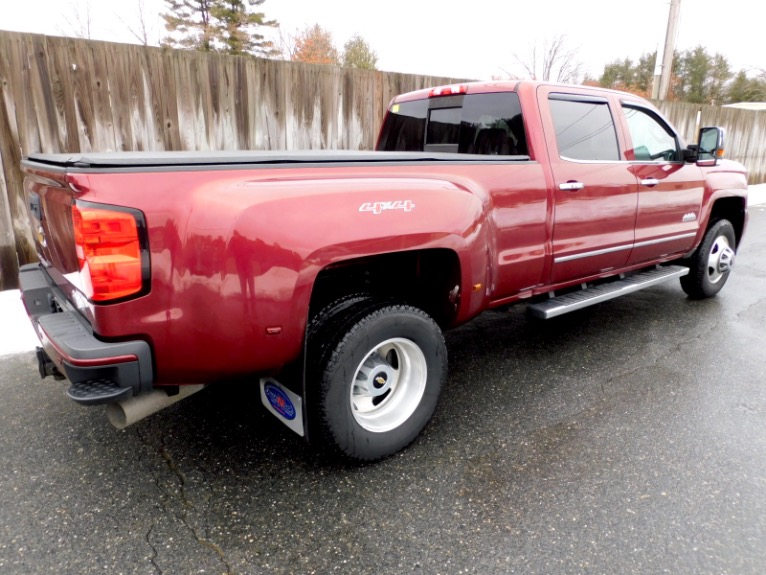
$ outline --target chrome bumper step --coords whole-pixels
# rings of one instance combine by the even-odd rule
[[[549,319],[561,315],[647,288],[689,274],[689,269],[684,266],[662,266],[621,279],[617,279],[611,282],[590,287],[577,292],[569,293],[549,299],[543,302],[528,305],[527,311],[531,316],[542,319]]]

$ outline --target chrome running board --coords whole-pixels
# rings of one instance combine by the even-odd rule
[[[690,269],[684,266],[670,265],[672,266],[662,266],[627,277],[552,298],[543,302],[528,305],[527,311],[531,316],[542,319],[549,319],[561,315],[647,288],[688,274]]]

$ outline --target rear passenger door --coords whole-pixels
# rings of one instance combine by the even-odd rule
[[[569,90],[560,87],[542,86],[537,91],[552,173],[554,189],[551,284],[598,275],[626,265],[633,246],[638,187],[636,178],[620,149],[620,142],[611,106],[607,98],[589,94],[585,91]]]
[[[454,94],[451,90],[438,91],[425,99],[400,102],[393,105],[386,117],[376,149],[384,151],[426,151],[500,156],[490,163],[475,159],[479,165],[463,162],[435,164],[431,169],[434,176],[443,173],[445,178],[458,178],[480,198],[490,197],[486,203],[491,209],[491,229],[495,242],[486,247],[494,260],[495,274],[491,282],[491,297],[495,300],[512,297],[541,285],[545,281],[547,254],[543,248],[548,238],[549,206],[544,163],[529,160],[526,129],[518,94],[511,91]]]

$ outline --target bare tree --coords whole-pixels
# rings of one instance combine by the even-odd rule
[[[277,29],[276,38],[274,42],[278,53],[278,59],[289,61],[293,61],[295,58],[297,47],[297,39],[300,33],[298,29],[297,29],[292,33],[286,31],[283,27],[279,26]]]
[[[527,58],[520,58],[515,52],[513,55],[517,63],[524,71],[524,76],[534,80],[551,81],[559,83],[576,83],[581,79],[583,65],[577,58],[578,50],[568,46],[566,35],[559,35],[549,39],[544,40],[540,43],[535,42],[532,46]],[[517,76],[508,74],[512,77]]]
[[[59,26],[59,31],[65,36],[72,36],[77,38],[92,39],[92,13],[90,0],[86,0],[79,2],[73,0],[70,4],[69,10],[66,10],[63,16],[65,26]]]
[[[159,22],[159,15],[148,13],[146,9],[145,0],[136,0],[137,6],[133,23],[126,21],[127,20],[118,14],[118,17],[127,30],[144,46],[154,45],[158,45],[160,37],[159,29],[151,23],[153,15],[155,22]]]

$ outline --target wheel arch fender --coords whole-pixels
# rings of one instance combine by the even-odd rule
[[[716,222],[722,219],[726,219],[732,224],[735,234],[737,247],[739,246],[743,237],[747,224],[748,219],[747,206],[747,197],[741,195],[741,190],[722,190],[715,193],[711,198],[709,202],[709,208],[706,212],[706,216],[700,227],[696,244],[699,245],[704,237],[708,229]]]

